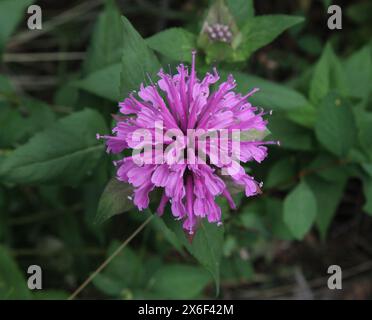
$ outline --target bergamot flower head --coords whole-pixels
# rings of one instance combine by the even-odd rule
[[[243,188],[247,197],[253,196],[261,192],[262,185],[246,172],[240,162],[263,161],[267,155],[267,144],[274,143],[257,140],[240,140],[239,132],[266,131],[267,122],[263,117],[265,113],[247,101],[258,89],[256,88],[244,95],[235,92],[236,82],[231,74],[227,80],[217,85],[220,78],[216,69],[205,75],[203,79],[198,79],[195,67],[195,52],[193,52],[191,70],[181,64],[177,67],[177,73],[172,75],[160,70],[158,74],[159,78],[156,83],[148,85],[141,84],[138,93],[133,92],[124,101],[119,103],[120,116],[115,116],[116,122],[112,135],[97,137],[106,139],[107,152],[118,154],[127,149],[133,149],[133,154],[113,163],[117,166],[117,179],[133,186],[134,190],[133,201],[140,211],[149,206],[151,191],[160,187],[162,194],[157,211],[160,216],[164,213],[165,206],[169,204],[174,217],[183,221],[183,228],[191,234],[196,231],[200,219],[206,219],[211,223],[222,224],[221,209],[216,202],[216,197],[221,196],[226,198],[231,208],[235,208],[234,201],[228,187],[228,183]]]

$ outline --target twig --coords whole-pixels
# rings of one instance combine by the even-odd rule
[[[64,211],[60,211],[56,214],[51,215],[50,213],[46,212],[34,213],[36,214],[30,214],[26,216],[10,218],[8,221],[10,226],[17,226],[41,221],[45,219],[56,218],[56,217],[71,213],[75,213],[82,209],[81,204],[78,204],[71,207],[69,212],[67,213]]]
[[[83,60],[85,56],[85,52],[48,52],[44,53],[10,53],[4,54],[3,59],[4,62],[35,62],[56,61],[64,61],[79,60]]]
[[[167,8],[163,8],[163,10],[159,10],[159,6],[151,2],[143,0],[136,0],[135,2],[138,4],[139,8],[144,10],[144,11],[156,16],[161,17],[165,17],[169,19],[187,20],[193,18],[193,14],[191,13],[184,12],[180,12]]]
[[[268,193],[275,191],[278,187],[283,187],[300,179],[310,175],[319,173],[320,172],[326,171],[335,167],[336,166],[342,166],[348,164],[350,161],[346,159],[342,159],[340,160],[332,161],[322,166],[313,168],[305,169],[302,170],[287,180],[279,184],[278,186],[265,190],[265,194]]]
[[[279,286],[265,289],[264,289],[259,292],[253,290],[247,291],[245,290],[241,292],[244,295],[240,298],[249,299],[272,299],[282,297],[285,295],[289,295],[293,292],[293,288],[297,285],[295,284],[287,284]],[[349,268],[343,271],[342,276],[343,280],[348,280],[367,272],[370,272],[372,269],[372,260],[368,260],[360,264]],[[325,286],[326,287],[328,276],[326,277],[321,277],[313,279],[308,282],[309,286],[312,290],[319,289]],[[227,287],[231,289],[236,288],[236,285],[231,284]],[[247,282],[242,284],[249,285],[253,283],[252,282]],[[239,283],[241,287],[242,283]],[[222,286],[226,287],[225,284]]]
[[[68,299],[69,300],[73,300],[96,276],[98,274],[120,253],[137,234],[152,220],[153,216],[152,214],[151,216],[146,219],[125,241],[101,264],[80,286],[74,291]]]
[[[18,257],[26,257],[43,256],[41,257],[48,256],[53,256],[55,252],[43,251],[35,249],[22,248],[18,249],[18,248],[11,252],[13,256]],[[104,255],[106,252],[105,250],[98,248],[93,248],[87,247],[89,248],[78,249],[80,250],[74,249],[69,251],[73,254],[85,255],[98,256]]]
[[[90,0],[92,1],[87,1],[80,4],[60,14],[48,21],[44,23],[41,30],[29,30],[22,32],[15,36],[10,41],[7,48],[13,48],[23,43],[27,42],[44,34],[50,31],[56,27],[76,18],[84,14],[93,9],[99,5],[102,4],[102,0]]]
[[[58,78],[55,76],[32,76],[25,75],[21,76],[12,76],[10,77],[13,84],[17,87],[26,88],[29,90],[43,90],[43,87],[55,86],[59,83]]]

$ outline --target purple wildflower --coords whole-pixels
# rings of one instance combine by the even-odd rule
[[[208,25],[210,24],[205,24],[204,31],[212,41],[218,41],[222,42],[231,43],[233,36],[231,29],[228,25],[221,24],[219,23]]]
[[[134,132],[139,129],[156,131],[156,121],[162,121],[165,129],[179,130],[185,134],[188,129],[203,129],[209,131],[226,129],[230,132],[238,129],[244,131],[265,131],[267,122],[262,118],[264,114],[246,100],[259,89],[255,89],[245,95],[233,92],[236,82],[231,75],[211,93],[210,87],[220,79],[216,69],[211,73],[207,73],[201,81],[197,77],[195,67],[195,52],[193,52],[191,72],[182,64],[177,67],[178,73],[172,76],[162,70],[157,74],[160,78],[157,83],[146,86],[142,84],[137,96],[133,93],[119,104],[121,116],[116,116],[117,124],[113,130],[114,136],[98,136],[107,139],[107,152],[119,153],[126,149],[135,149],[140,144],[134,137]],[[231,208],[236,208],[233,199],[227,187],[227,181],[243,189],[247,197],[261,193],[260,184],[247,174],[239,162],[255,161],[260,163],[267,155],[267,149],[264,145],[272,142],[253,141],[239,141],[239,151],[236,155],[236,159],[227,164],[218,160],[212,164],[210,160],[214,152],[210,146],[203,149],[208,159],[205,163],[154,163],[137,165],[132,155],[115,162],[117,169],[117,178],[121,181],[129,183],[134,187],[134,203],[140,211],[149,206],[149,193],[156,188],[162,188],[162,197],[157,211],[159,215],[163,214],[165,206],[170,203],[173,216],[183,222],[183,226],[191,235],[196,230],[200,219],[207,218],[210,223],[221,224],[221,210],[214,200],[218,195],[226,198]],[[184,145],[177,145],[171,150],[191,153]],[[227,144],[230,154],[233,144],[232,137],[228,137]],[[217,135],[217,149],[222,148],[222,137]],[[169,147],[174,140],[164,138],[164,146]],[[223,169],[227,172],[226,178],[220,173]],[[154,147],[157,143],[151,140],[150,144]],[[191,151],[195,155],[199,152],[195,149]],[[155,157],[151,152],[150,159]]]

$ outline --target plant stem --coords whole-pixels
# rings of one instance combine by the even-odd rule
[[[151,221],[154,215],[151,215],[119,246],[94,272],[74,291],[68,299],[68,300],[72,300],[91,282],[96,276],[98,274],[121,252],[138,233]]]

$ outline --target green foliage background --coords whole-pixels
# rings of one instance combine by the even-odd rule
[[[326,26],[328,1],[291,1],[255,3],[251,0],[191,1],[185,4],[181,1],[71,1],[57,5],[47,1],[17,0],[0,0],[0,50],[1,56],[0,93],[0,299],[63,299],[68,297],[102,262],[151,215],[159,199],[155,193],[149,210],[139,213],[128,198],[132,191],[129,186],[114,181],[113,158],[105,154],[103,144],[95,138],[96,133],[107,134],[112,126],[111,114],[117,112],[117,102],[163,67],[173,69],[181,61],[189,63],[192,49],[198,48],[198,71],[202,73],[217,65],[223,79],[229,72],[234,74],[241,93],[258,86],[262,90],[251,99],[254,104],[274,112],[269,119],[270,139],[280,140],[281,147],[271,146],[268,159],[260,166],[248,164],[257,179],[264,181],[263,195],[248,200],[238,193],[234,197],[239,206],[232,212],[223,200],[218,199],[223,211],[224,228],[203,223],[191,244],[168,210],[163,219],[153,216],[144,229],[93,281],[79,296],[83,298],[113,298],[118,299],[161,298],[172,299],[241,297],[240,290],[257,290],[280,282],[277,277],[294,273],[291,265],[275,264],[282,259],[278,247],[299,248],[305,252],[307,245],[326,250],[334,230],[357,219],[371,229],[372,201],[372,85],[372,25],[366,12],[372,12],[371,2],[359,1],[343,6],[343,30],[328,30]],[[231,45],[210,41],[201,30],[205,21],[212,23],[217,21],[230,25],[235,34]],[[29,291],[26,284],[27,267],[32,264],[40,265],[43,269],[44,291]],[[33,2],[43,9],[43,30],[26,30],[27,8]],[[69,59],[68,53],[80,51],[78,61]],[[57,22],[67,9],[67,20]],[[319,258],[318,264],[324,265],[324,277],[327,263]],[[306,265],[306,260],[298,259],[295,264]]]

